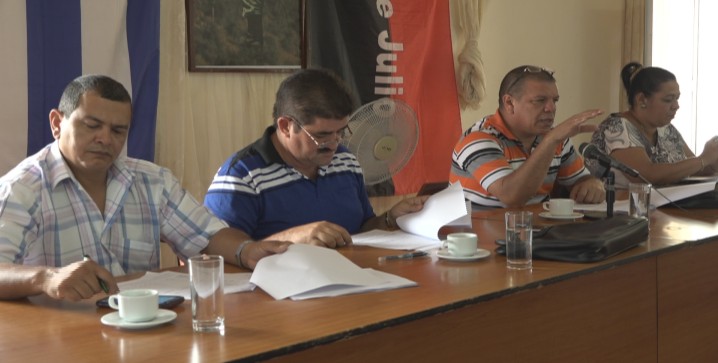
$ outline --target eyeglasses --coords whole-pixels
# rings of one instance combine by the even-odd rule
[[[521,72],[509,85],[506,89],[505,94],[509,94],[513,87],[524,77],[526,73],[546,73],[552,80],[553,78],[554,71],[546,68],[533,66],[526,66]]]
[[[331,144],[338,144],[345,139],[352,136],[352,132],[348,125],[341,129],[328,135],[320,136],[316,136],[307,131],[301,123],[291,116],[285,116],[299,126],[315,144],[319,149],[327,148]]]

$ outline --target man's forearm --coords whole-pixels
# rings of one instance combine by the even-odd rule
[[[43,293],[42,287],[46,278],[48,272],[48,268],[43,266],[26,266],[4,263],[0,265],[0,299],[2,300],[22,298]]]
[[[500,180],[499,188],[490,188],[489,192],[498,197],[501,202],[511,207],[522,206],[536,194],[541,185],[542,185],[554,156],[554,151],[557,145],[545,141],[540,144],[521,166],[505,177]]]

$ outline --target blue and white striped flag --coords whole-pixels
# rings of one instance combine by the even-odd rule
[[[0,58],[0,155],[0,176],[8,171],[26,156],[32,154],[53,140],[49,125],[48,112],[57,106],[64,87],[73,79],[83,74],[102,74],[110,76],[125,85],[133,99],[133,119],[128,139],[127,152],[129,156],[150,160],[154,158],[154,141],[159,77],[160,0],[1,0],[0,5],[0,47],[4,54]]]

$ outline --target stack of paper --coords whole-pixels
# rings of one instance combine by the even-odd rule
[[[301,244],[295,244],[290,246],[286,252],[266,257],[259,261],[251,277],[250,282],[261,288],[275,299],[280,300],[286,298],[297,300],[383,290],[413,286],[418,285],[414,282],[398,276],[367,268],[363,269],[356,265],[333,249]]]
[[[189,274],[171,271],[157,272],[148,272],[138,279],[118,283],[119,290],[140,289],[153,289],[158,290],[160,295],[179,295],[189,300],[190,298]],[[246,291],[251,291],[253,288],[249,282],[251,273],[226,273],[224,277],[224,294]]]
[[[405,232],[401,230],[389,231],[379,229],[357,234],[352,236],[352,240],[355,245],[361,245],[387,249],[408,250],[418,250],[435,248],[440,246],[441,242],[436,238],[429,238]]]
[[[433,195],[426,201],[422,210],[418,212],[405,215],[398,218],[397,223],[401,230],[393,231],[374,230],[352,236],[353,244],[392,249],[426,249],[435,248],[441,245],[438,235],[440,228],[446,225],[463,226],[471,227],[471,205],[464,200],[463,189],[460,183],[456,183]]]

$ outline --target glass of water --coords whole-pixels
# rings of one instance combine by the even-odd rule
[[[523,270],[532,268],[532,212],[526,211],[509,211],[505,213],[506,229],[506,249],[507,267],[510,269],[516,269]]]
[[[629,214],[633,217],[650,219],[650,198],[652,185],[643,183],[629,183]]]
[[[202,255],[189,258],[190,284],[191,294],[193,330],[196,332],[224,332],[224,264],[223,257],[218,255]]]

